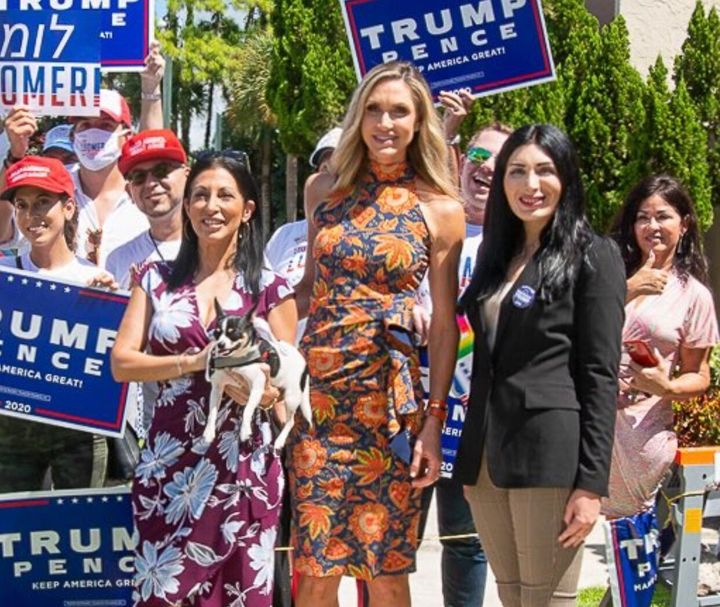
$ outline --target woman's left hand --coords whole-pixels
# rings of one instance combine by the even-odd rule
[[[567,502],[563,518],[566,528],[558,537],[558,542],[565,548],[574,548],[580,546],[591,531],[600,513],[601,500],[599,495],[582,489],[575,489],[571,494]]]
[[[636,391],[658,396],[666,396],[671,390],[670,365],[655,348],[654,353],[659,362],[657,366],[651,367],[644,367],[634,362],[630,363],[629,367],[633,373],[633,377],[629,384],[629,388]]]
[[[281,425],[284,424],[286,417],[284,403],[281,398],[281,391],[270,383],[270,369],[268,365],[263,364],[263,370],[266,376],[265,389],[259,405],[263,408],[273,408],[276,416]],[[226,393],[237,403],[244,406],[248,399],[250,390],[245,378],[233,372],[232,369],[227,369],[233,379],[234,383],[226,386]]]
[[[432,485],[439,478],[441,462],[440,438],[442,426],[438,418],[431,416],[427,416],[415,444],[412,462],[410,468],[410,474],[413,488],[422,488]]]
[[[91,287],[105,289],[112,291],[116,291],[119,287],[113,276],[109,272],[102,271],[90,280],[87,284]]]

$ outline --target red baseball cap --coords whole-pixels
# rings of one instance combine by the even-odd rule
[[[101,89],[100,94],[100,111],[110,117],[117,122],[121,123],[130,128],[132,127],[132,122],[130,110],[126,100],[121,94],[114,90],[106,89]]]
[[[167,129],[149,129],[140,132],[127,140],[123,146],[118,165],[122,174],[126,175],[137,165],[144,162],[158,160],[176,161],[182,164],[187,164],[187,155],[182,145],[173,132]]]
[[[106,89],[101,89],[99,99],[99,108],[101,115],[104,114],[116,122],[124,125],[129,128],[132,128],[132,122],[130,110],[126,100],[121,94],[114,90]],[[70,123],[74,125],[80,121],[89,118],[85,116],[76,116],[70,118]]]
[[[28,186],[33,186],[52,193],[63,194],[73,197],[74,191],[74,183],[69,173],[63,164],[55,158],[34,156],[27,156],[10,166],[5,173],[5,189],[0,195],[0,199],[11,200],[15,192],[19,187]]]

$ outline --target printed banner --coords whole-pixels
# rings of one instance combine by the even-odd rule
[[[606,552],[613,603],[614,607],[650,607],[657,577],[658,563],[659,535],[655,510],[629,516],[604,522],[606,538]]]
[[[359,79],[375,65],[396,59],[412,61],[426,78],[435,96],[442,90],[458,91],[464,89],[481,96],[555,80],[555,73],[540,0],[416,0],[409,2],[394,0],[340,0],[356,69]]]
[[[0,0],[0,104],[6,111],[18,104],[27,105],[38,114],[55,115],[98,115],[100,80],[100,41],[86,34],[99,29],[99,15],[97,11],[87,12],[76,10],[61,12],[51,11],[21,10],[15,7],[2,8],[8,0]]]
[[[0,497],[0,605],[18,607],[130,607],[134,568],[133,548],[137,540],[134,536],[130,490],[126,488],[74,490],[7,494]]]
[[[460,339],[455,373],[453,377],[453,382],[447,399],[448,407],[448,417],[442,431],[441,440],[442,459],[440,476],[444,478],[452,478],[454,471],[454,467],[466,414],[470,385],[471,363],[472,359],[474,335],[467,319],[463,314],[456,317],[460,333]],[[429,394],[429,360],[426,348],[420,348],[420,360],[423,386],[427,400]]]
[[[110,369],[110,354],[128,297],[92,289],[18,270],[3,267],[0,271],[0,408],[0,414],[13,416],[110,436],[122,436],[125,420],[127,385],[114,382]]]
[[[53,115],[98,116],[101,71],[139,71],[143,69],[153,29],[153,0],[0,0],[0,109],[8,110],[16,104],[26,104],[39,114]]]

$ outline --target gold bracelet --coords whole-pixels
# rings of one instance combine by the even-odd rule
[[[176,365],[178,373],[178,377],[182,377],[183,376],[182,363],[183,354],[181,354],[176,356]]]

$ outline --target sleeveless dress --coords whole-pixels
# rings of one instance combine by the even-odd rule
[[[269,421],[265,412],[258,409],[252,438],[243,444],[239,437],[241,407],[224,397],[218,415],[216,439],[204,449],[199,441],[205,426],[210,388],[203,370],[162,383],[146,443],[137,467],[132,492],[134,517],[139,536],[135,563],[136,567],[134,600],[137,607],[161,607],[176,603],[198,607],[226,607],[237,604],[246,607],[270,607],[272,603],[273,562],[276,528],[284,482],[279,458],[274,452]],[[215,322],[205,329],[199,315],[194,285],[190,279],[174,291],[167,291],[170,266],[156,261],[141,267],[134,278],[152,302],[147,350],[154,355],[178,354],[206,347]],[[256,313],[264,317],[292,291],[284,279],[270,272],[263,272]],[[228,313],[242,315],[253,305],[250,293],[244,287],[242,277],[236,277],[229,299],[221,304]]]
[[[417,353],[412,344],[412,311],[415,293],[428,266],[430,238],[415,191],[415,174],[406,164],[384,168],[374,164],[353,194],[321,203],[314,216],[318,231],[313,250],[316,271],[306,332],[302,344],[308,361],[314,426],[299,424],[290,444],[289,478],[292,504],[295,567],[301,574],[319,577],[347,574],[367,581],[381,575],[408,573],[414,570],[421,491],[411,488],[407,455],[422,423],[422,391]]]
[[[609,485],[609,496],[602,501],[602,513],[609,517],[629,516],[649,509],[654,505],[657,492],[674,459],[677,448],[677,438],[673,430],[672,398],[649,395],[621,388],[619,395]],[[673,369],[677,367],[682,347],[695,348],[709,348],[718,343],[719,337],[712,293],[692,275],[683,280],[673,270],[662,293],[631,301],[625,306],[626,316],[623,332],[623,342],[630,340],[647,340]],[[628,382],[633,378],[629,368],[630,358],[626,351],[622,354],[619,378]]]

